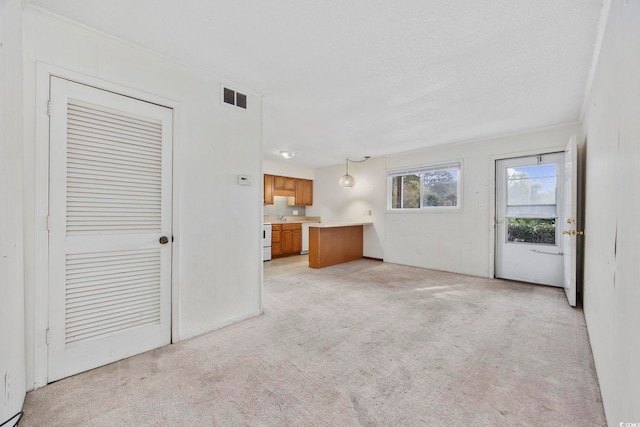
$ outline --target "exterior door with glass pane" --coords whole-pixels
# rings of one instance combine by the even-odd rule
[[[564,152],[540,155],[496,161],[496,262],[495,277],[559,287],[563,287],[563,227],[564,189]]]

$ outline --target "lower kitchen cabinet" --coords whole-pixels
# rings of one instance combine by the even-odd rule
[[[301,224],[297,223],[298,224],[274,224],[272,227],[272,257],[286,256],[290,255],[299,254],[302,248],[302,229]]]
[[[272,258],[277,257],[282,255],[282,247],[281,243],[282,229],[282,225],[272,224],[272,241],[271,246]]]

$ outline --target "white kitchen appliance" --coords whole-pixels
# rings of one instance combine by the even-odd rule
[[[263,223],[263,261],[268,261],[272,259],[271,252],[272,227],[271,223]]]
[[[301,237],[302,243],[301,254],[307,254],[309,251],[309,223],[303,223],[302,226],[302,239]]]
[[[302,223],[302,248],[300,253],[303,254],[308,254],[309,250],[309,227],[311,223],[307,222],[308,223]]]

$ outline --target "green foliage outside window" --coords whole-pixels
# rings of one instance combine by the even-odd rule
[[[426,173],[423,176],[425,191],[423,202],[423,206],[457,206],[457,180],[451,171],[441,171],[440,172]]]
[[[555,244],[556,228],[556,219],[528,218],[507,218],[507,242],[533,243],[548,244]]]

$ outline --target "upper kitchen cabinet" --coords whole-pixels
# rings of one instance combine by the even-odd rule
[[[311,206],[313,203],[313,181],[304,179],[296,179],[295,206]]]
[[[313,203],[313,181],[311,180],[264,174],[264,205],[274,204],[274,196],[282,196],[289,197],[289,205],[296,206],[311,206]]]
[[[274,175],[264,174],[264,187],[263,204],[274,204]]]
[[[295,178],[279,176],[274,176],[274,189],[281,192],[295,192],[296,186],[296,180]]]

